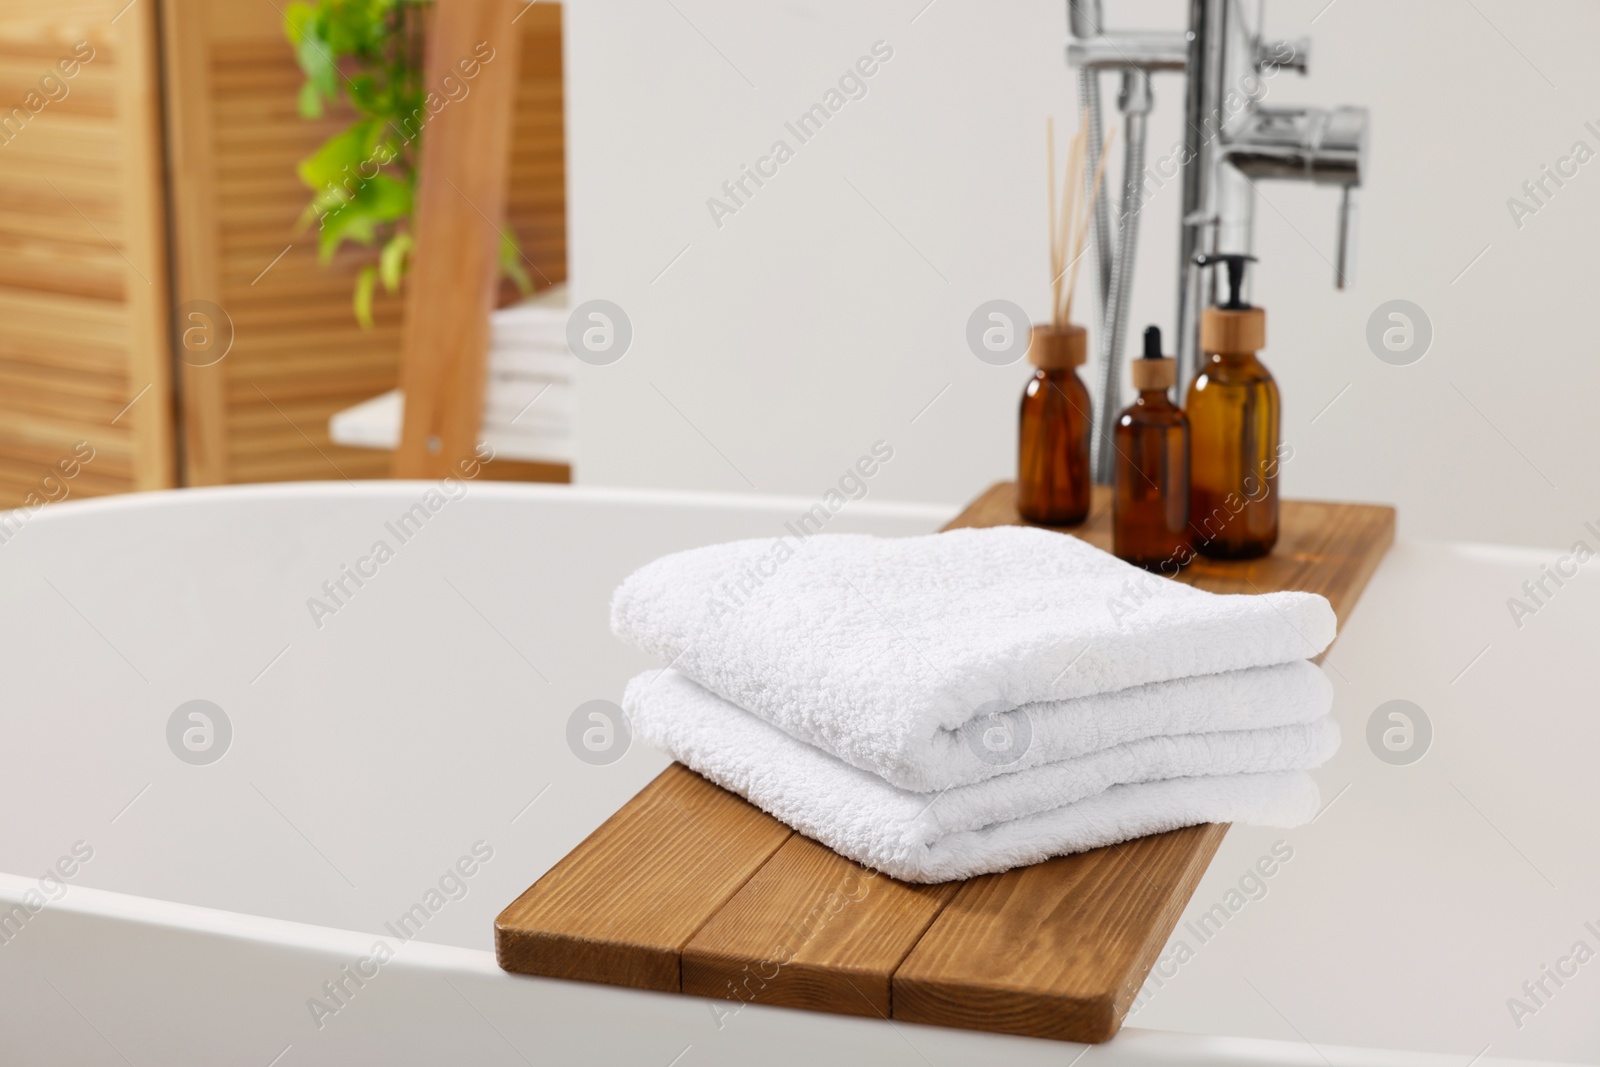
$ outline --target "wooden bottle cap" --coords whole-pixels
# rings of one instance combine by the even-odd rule
[[[1140,391],[1171,388],[1176,382],[1176,359],[1163,357],[1158,359],[1140,358],[1132,360],[1130,364],[1133,387]]]
[[[1036,324],[1032,328],[1027,358],[1034,366],[1047,370],[1075,368],[1087,361],[1086,331],[1083,327],[1071,324],[1059,330],[1051,325]]]
[[[1202,310],[1200,329],[1200,347],[1202,351],[1227,355],[1252,355],[1265,347],[1265,310],[1258,307],[1231,309],[1212,306]]]

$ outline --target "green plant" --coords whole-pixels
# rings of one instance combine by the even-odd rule
[[[318,225],[319,258],[325,265],[346,242],[377,250],[377,257],[359,270],[353,296],[354,314],[364,327],[372,326],[372,302],[379,281],[392,293],[399,288],[414,250],[411,222],[417,185],[420,140],[428,113],[422,61],[426,0],[302,0],[287,6],[283,25],[306,79],[299,94],[299,113],[307,119],[323,118],[328,108],[347,101],[355,118],[297,166],[299,177],[314,193],[299,222],[302,231]],[[518,246],[509,231],[502,231],[499,266],[525,293],[531,290]]]

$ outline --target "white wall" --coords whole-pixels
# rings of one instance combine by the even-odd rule
[[[1059,0],[851,0],[748,4],[734,0],[569,0],[567,30],[570,242],[576,299],[608,298],[626,309],[636,333],[629,353],[613,366],[583,368],[577,475],[582,482],[819,494],[879,438],[896,454],[871,483],[875,498],[961,503],[1014,467],[1015,407],[1028,367],[981,364],[965,346],[964,325],[978,303],[1003,296],[1042,316],[1047,302],[1043,122],[1053,112],[1061,137],[1076,125],[1076,98],[1063,59],[1065,4]],[[1278,75],[1269,101],[1368,105],[1373,121],[1354,287],[1339,294],[1331,286],[1336,193],[1297,185],[1266,185],[1258,213],[1256,301],[1269,311],[1268,361],[1285,393],[1284,435],[1297,451],[1283,475],[1286,495],[1395,502],[1408,536],[1569,545],[1584,519],[1600,519],[1600,468],[1591,460],[1592,408],[1600,396],[1594,329],[1600,162],[1591,162],[1518,230],[1505,201],[1581,138],[1600,151],[1599,63],[1600,8],[1583,2],[1272,0],[1268,33],[1313,36],[1311,76]],[[1130,333],[1172,322],[1178,189],[1173,182],[1147,207]],[[1411,367],[1380,363],[1364,340],[1370,312],[1394,297],[1419,303],[1434,323],[1433,348]],[[820,99],[845,69],[882,39],[894,54],[812,142],[800,146],[782,125]],[[719,229],[705,202],[781,137],[796,155]],[[1149,155],[1164,155],[1177,140],[1182,83],[1158,77]],[[1182,3],[1106,0],[1110,25],[1178,28]]]

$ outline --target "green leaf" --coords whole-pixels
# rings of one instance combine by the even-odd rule
[[[356,110],[363,115],[375,115],[385,113],[381,103],[382,92],[373,76],[369,74],[355,74],[346,81],[345,90]]]
[[[342,186],[328,188],[319,193],[310,201],[297,220],[296,233],[303,233],[314,224],[321,227],[329,216],[341,210],[352,199]]]
[[[377,268],[369,264],[358,273],[353,296],[353,307],[356,318],[363,328],[370,330],[373,326],[372,309],[375,285],[377,278]]]
[[[397,290],[405,270],[406,260],[414,244],[414,239],[409,232],[401,232],[392,237],[382,250],[379,263],[380,276],[386,290],[392,293]]]
[[[306,26],[316,17],[316,10],[311,4],[298,1],[288,5],[284,13],[284,28],[285,34],[290,43],[297,45],[304,39]]]
[[[296,56],[300,66],[309,81],[329,100],[337,99],[339,76],[336,64],[328,45],[319,38],[308,24],[304,35],[296,47]]]
[[[382,35],[385,4],[353,2],[349,0],[324,0],[323,9],[326,14],[326,36],[335,53],[343,55],[361,53],[376,33]]]
[[[374,218],[362,210],[356,202],[352,201],[343,208],[324,217],[318,239],[319,249],[319,261],[325,265],[331,260],[345,240],[370,247],[376,238],[376,229],[382,220]]]
[[[325,141],[312,156],[308,157],[299,164],[298,172],[304,184],[320,193],[329,188],[353,184],[358,181],[364,163],[370,171],[376,164],[377,147],[382,138],[383,128],[375,119],[353,123],[349,128]]]
[[[412,209],[411,190],[407,184],[387,175],[380,174],[372,180],[361,184],[343,206],[323,216],[319,245],[320,259],[326,264],[345,240],[369,246],[376,240],[377,227],[410,216]]]
[[[423,106],[422,51],[423,21],[431,0],[283,0],[283,29],[306,79],[296,99],[299,113],[307,119],[325,118],[346,100],[357,116],[300,162],[296,172],[312,193],[298,223],[302,231],[316,226],[320,260],[328,262],[348,243],[381,247],[376,264],[369,261],[358,277],[354,299],[357,317],[368,325],[378,281],[390,292],[399,289],[415,247],[407,223],[414,210],[417,160],[415,114]],[[527,288],[514,246],[501,252],[504,270]]]
[[[512,279],[522,293],[526,295],[533,293],[532,282],[522,264],[522,254],[518,243],[513,233],[508,230],[502,230],[500,235],[499,260],[501,272]]]
[[[308,119],[317,119],[322,117],[324,113],[323,96],[316,86],[308,80],[302,85],[298,98],[298,111],[301,117]]]
[[[374,217],[382,221],[390,221],[410,216],[414,202],[410,184],[387,174],[380,173],[357,190],[356,200]]]

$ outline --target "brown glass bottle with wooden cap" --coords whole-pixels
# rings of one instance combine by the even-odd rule
[[[1114,433],[1113,553],[1119,558],[1147,569],[1173,575],[1193,557],[1189,531],[1189,430],[1184,412],[1172,403],[1168,392],[1176,382],[1176,361],[1162,355],[1160,329],[1152,325],[1145,330],[1143,356],[1131,364],[1131,377],[1138,398],[1120,414]]]
[[[1090,395],[1075,370],[1086,361],[1086,333],[1082,327],[1070,324],[1059,328],[1042,324],[1033,326],[1027,356],[1037,370],[1025,389],[1020,408],[1017,507],[1022,519],[1044,525],[1073,525],[1084,521],[1090,509],[1091,472],[1089,458],[1092,416]]]
[[[1239,254],[1203,254],[1195,260],[1202,265],[1226,265],[1229,299],[1202,311],[1199,344],[1202,354],[1198,372],[1188,391],[1186,409],[1190,427],[1190,521],[1194,547],[1205,556],[1226,559],[1252,558],[1271,552],[1278,536],[1278,497],[1277,493],[1280,399],[1275,381],[1256,355],[1265,343],[1265,312],[1241,300],[1245,264],[1255,257]]]

